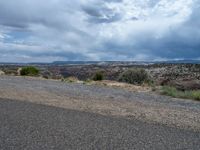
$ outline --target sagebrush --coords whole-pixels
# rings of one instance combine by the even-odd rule
[[[30,66],[26,67],[23,67],[20,71],[20,75],[23,76],[38,76],[39,75],[39,71],[36,67]]]
[[[138,84],[140,85],[144,83],[144,82],[148,82],[150,79],[148,73],[143,69],[130,69],[124,72],[120,75],[119,80],[120,82],[124,82],[132,84]]]
[[[95,81],[99,81],[103,80],[104,77],[102,72],[100,71],[99,71],[95,73],[93,77],[94,82]]]

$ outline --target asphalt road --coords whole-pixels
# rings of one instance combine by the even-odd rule
[[[200,150],[200,132],[196,132],[191,130],[185,130],[169,127],[159,124],[144,123],[133,119],[129,120],[121,118],[114,118],[100,115],[93,113],[89,113],[71,110],[55,107],[14,100],[0,99],[0,150],[52,150],[87,149],[106,149],[110,150],[123,149],[138,149],[136,150],[145,149],[161,150],[170,149],[181,149]]]

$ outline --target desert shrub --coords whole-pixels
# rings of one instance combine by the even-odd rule
[[[200,100],[200,90],[196,91],[192,91],[191,95],[192,93],[192,99],[199,100]]]
[[[13,67],[7,67],[7,66],[1,70],[7,75],[18,75],[17,70],[17,68]]]
[[[46,79],[51,79],[52,77],[52,73],[49,71],[45,71],[42,73],[42,77]]]
[[[161,89],[161,94],[162,94],[176,98],[192,99],[196,100],[200,100],[200,90],[183,91],[180,91],[173,87],[167,86],[163,86]]]
[[[98,71],[98,73],[97,71],[93,77],[93,80],[96,81],[102,81],[104,77],[102,72]]]
[[[20,75],[23,76],[38,76],[39,74],[39,70],[36,68],[32,66],[27,66],[29,67],[23,67],[20,71]]]
[[[149,76],[147,72],[143,69],[132,69],[128,70],[124,72],[120,75],[119,80],[120,82],[124,82],[132,84],[138,84],[140,85],[144,83],[145,82],[149,82],[150,80],[149,81]]]
[[[50,77],[46,75],[41,76],[45,79],[50,79]]]
[[[173,87],[167,86],[163,86],[161,89],[161,94],[169,96],[176,97],[177,93],[177,89]]]

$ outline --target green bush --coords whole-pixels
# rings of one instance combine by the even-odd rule
[[[145,82],[149,82],[150,80],[149,81],[149,76],[147,72],[143,69],[131,69],[129,70],[128,70],[124,72],[120,75],[119,80],[121,82],[125,82],[127,83],[140,85],[144,83]]]
[[[20,75],[23,76],[38,76],[39,74],[39,70],[36,68],[32,66],[27,66],[29,67],[23,67],[20,71]]]
[[[99,71],[98,73],[97,71],[93,77],[93,80],[96,81],[102,81],[104,77],[103,78],[103,73]]]
[[[200,100],[200,90],[183,91],[180,91],[173,87],[165,86],[161,88],[161,94],[169,96],[176,98],[192,99],[196,100]]]
[[[169,96],[176,97],[177,93],[178,92],[176,88],[168,86],[163,86],[161,89],[161,94]]]
[[[197,91],[193,91],[191,92],[192,96],[192,98],[196,100],[200,100],[200,91],[199,90]]]

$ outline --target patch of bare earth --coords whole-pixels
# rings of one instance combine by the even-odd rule
[[[93,85],[86,85],[63,83],[59,81],[54,81],[37,79],[31,78],[11,77],[7,77],[3,76],[5,77],[0,77],[0,98],[3,98],[30,102],[35,103],[47,105],[69,109],[78,110],[96,113],[118,117],[135,118],[139,119],[139,120],[165,124],[171,126],[200,130],[200,111],[198,108],[188,107],[182,106],[173,102],[181,101],[176,99],[171,99],[164,97],[148,93],[149,88],[143,87],[138,87],[120,83],[103,81],[101,84],[107,84],[108,87]],[[192,101],[188,101],[189,104],[196,105],[196,104],[200,106],[200,103]],[[121,88],[125,86],[128,91],[114,88],[113,87]],[[162,99],[167,99],[165,103],[162,103]],[[140,91],[138,92],[129,92],[131,91]]]
[[[114,81],[104,80],[102,81],[93,81],[89,84],[94,85],[98,85],[110,87],[115,88],[119,88],[124,89],[129,91],[140,92],[149,92],[151,91],[151,87],[145,86],[147,85],[140,86],[129,84],[121,82]]]

